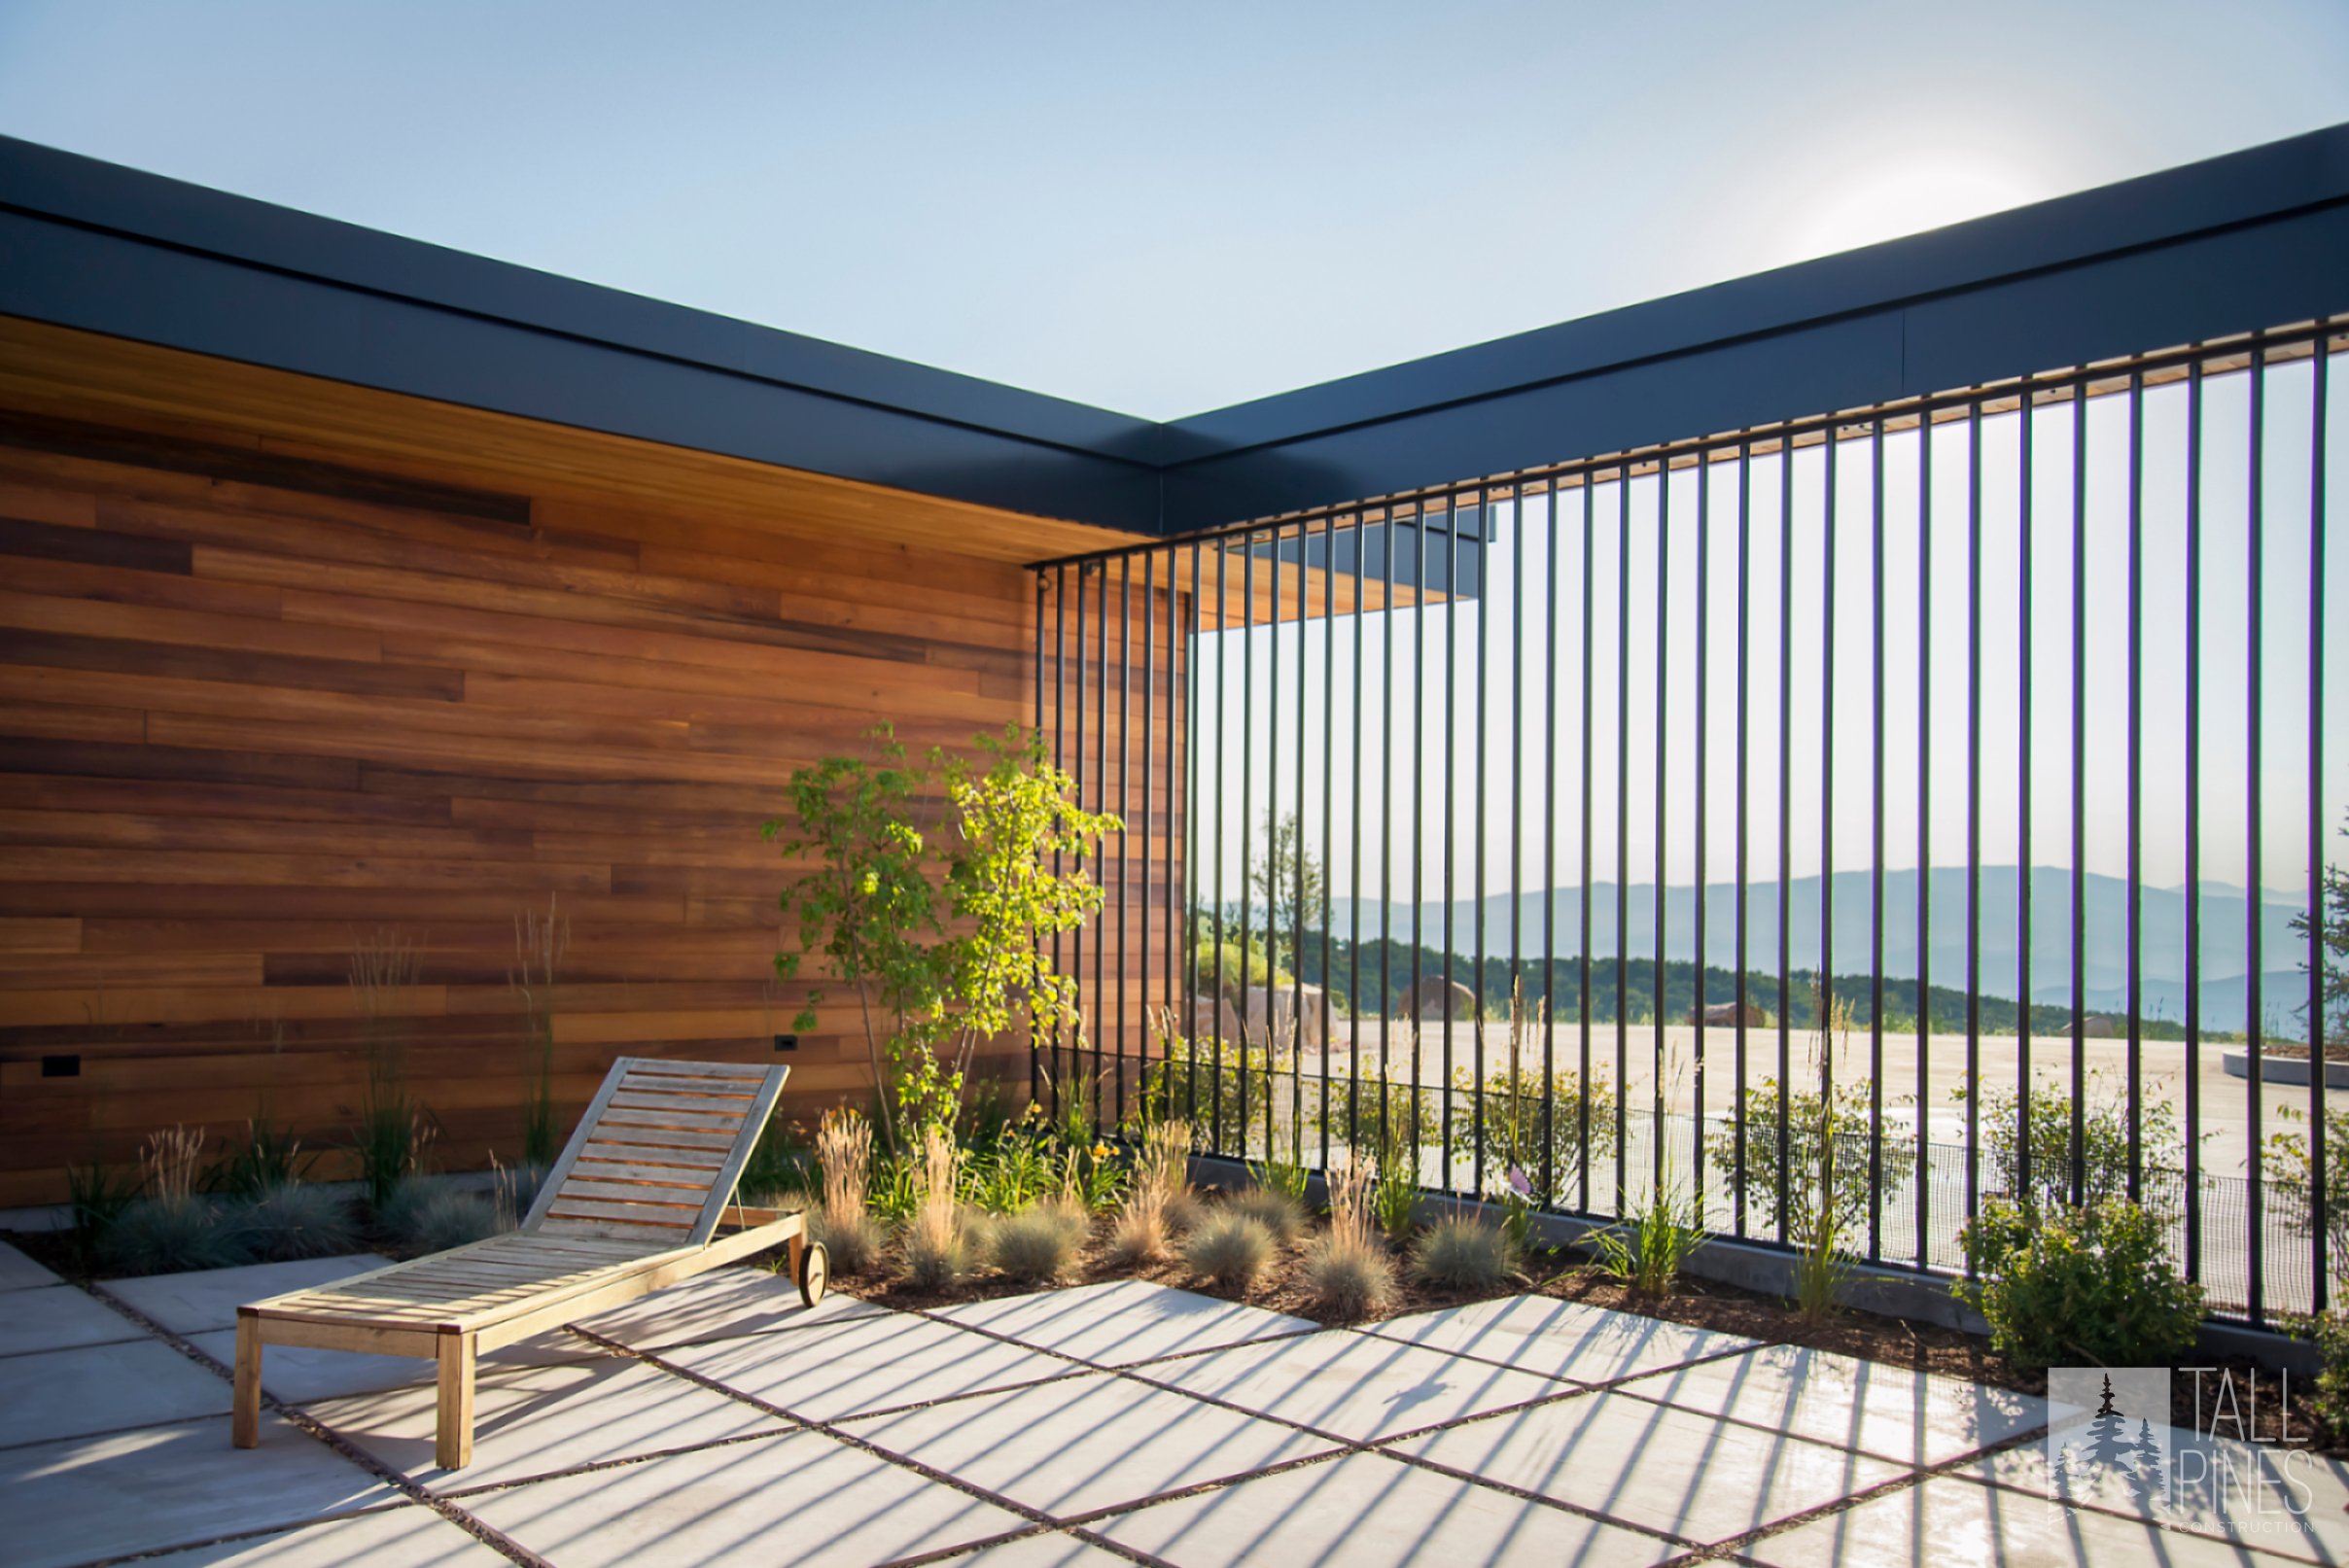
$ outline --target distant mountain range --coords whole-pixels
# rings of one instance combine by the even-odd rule
[[[2202,1024],[2210,1029],[2238,1029],[2246,1023],[2246,892],[2240,886],[2202,884]],[[2186,889],[2141,889],[2141,998],[2145,1018],[2183,1020],[2186,1008]],[[2115,1013],[2127,1003],[2127,883],[2121,879],[2090,874],[2084,879],[2084,970],[2088,1010]],[[2070,1005],[2071,872],[2039,866],[2031,871],[2031,1000],[2060,1006]],[[1983,994],[2013,997],[2017,975],[2019,873],[2014,865],[1981,867],[1981,989]],[[2261,907],[2262,1012],[2287,1021],[2305,1002],[2304,941],[2290,926],[2299,904],[2263,899]],[[1963,987],[1967,960],[1966,871],[1939,866],[1930,872],[1930,981],[1937,987]],[[1833,877],[1834,970],[1846,975],[1871,968],[1870,874],[1844,871]],[[1561,958],[1581,953],[1579,887],[1525,893],[1515,902],[1524,956],[1541,957],[1545,911],[1554,923],[1553,951]],[[1883,970],[1888,978],[1913,979],[1917,972],[1916,872],[1905,870],[1884,875]],[[1777,883],[1750,882],[1746,890],[1748,969],[1775,971],[1779,937]],[[1793,968],[1816,969],[1820,955],[1820,879],[1813,875],[1791,884],[1789,933]],[[1705,888],[1706,964],[1734,969],[1737,895],[1734,883]],[[1665,889],[1665,958],[1695,959],[1697,889],[1673,885]],[[1656,899],[1653,884],[1629,887],[1626,955],[1653,958]],[[1593,884],[1591,947],[1595,956],[1618,953],[1616,885]],[[1412,939],[1412,908],[1362,904],[1360,936]],[[1504,893],[1484,899],[1486,954],[1510,958],[1512,899]],[[1453,903],[1454,951],[1472,952],[1476,902]],[[1444,905],[1432,902],[1420,908],[1420,941],[1431,950],[1442,947]],[[1332,931],[1350,936],[1355,908],[1348,899],[1332,900]]]

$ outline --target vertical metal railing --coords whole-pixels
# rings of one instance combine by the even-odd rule
[[[1152,1107],[1189,1113],[1208,1150],[1244,1159],[1413,1158],[1430,1190],[1493,1196],[1513,1184],[1561,1213],[1626,1217],[1674,1190],[1723,1233],[1783,1246],[1820,1178],[1796,1156],[1824,1100],[1846,1111],[1859,1254],[1892,1268],[1956,1269],[1960,1229],[1997,1197],[2072,1203],[2119,1194],[2156,1209],[2216,1309],[2257,1321],[2324,1305],[2340,1256],[2326,1166],[2339,1155],[2349,1094],[2326,1084],[2342,1003],[2327,958],[2349,792],[2324,708],[2344,654],[2327,644],[2344,575],[2329,571],[2329,464],[2349,434],[2331,388],[2349,342],[2338,326],[2292,330],[1574,462],[1046,564],[1036,570],[1036,659],[1027,704],[1084,798],[1127,817],[1098,868],[1108,909],[1050,956],[1086,984],[1081,1023],[1043,1041],[1037,1082],[1082,1092],[1105,1130]]]

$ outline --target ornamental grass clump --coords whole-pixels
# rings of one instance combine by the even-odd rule
[[[242,1237],[253,1259],[263,1262],[283,1262],[357,1252],[360,1243],[347,1202],[338,1194],[316,1186],[289,1182],[265,1189],[229,1208],[226,1223]]]
[[[1329,1176],[1330,1227],[1307,1248],[1299,1276],[1317,1309],[1336,1321],[1356,1321],[1385,1309],[1393,1300],[1396,1279],[1392,1261],[1381,1242],[1369,1199],[1373,1176],[1370,1167],[1351,1161]]]
[[[1112,1231],[1109,1249],[1113,1261],[1126,1267],[1166,1262],[1172,1256],[1170,1214],[1187,1202],[1189,1194],[1187,1176],[1190,1129],[1186,1121],[1158,1122],[1145,1130],[1129,1190]]]
[[[206,1134],[178,1126],[151,1136],[142,1153],[145,1195],[123,1207],[98,1237],[97,1256],[102,1267],[115,1273],[135,1274],[182,1272],[234,1266],[251,1258],[241,1234],[229,1225],[221,1205],[194,1191]]]
[[[1276,1187],[1259,1185],[1241,1189],[1225,1201],[1226,1210],[1247,1216],[1259,1222],[1277,1242],[1293,1240],[1304,1227],[1306,1216],[1302,1203],[1287,1191]]]
[[[949,1290],[964,1282],[975,1266],[979,1238],[957,1195],[961,1149],[944,1131],[934,1126],[925,1130],[921,1160],[916,1170],[916,1205],[902,1237],[902,1248],[910,1279],[917,1288],[932,1291]]]
[[[491,1195],[459,1187],[440,1179],[414,1176],[403,1180],[377,1211],[377,1223],[400,1250],[417,1255],[445,1251],[498,1235],[501,1229],[497,1203]]]
[[[1417,1238],[1410,1256],[1410,1273],[1421,1283],[1440,1289],[1466,1291],[1497,1291],[1520,1272],[1520,1249],[1504,1229],[1463,1212],[1443,1215]]]
[[[806,1218],[812,1237],[826,1248],[832,1270],[844,1275],[861,1274],[872,1267],[883,1247],[883,1232],[867,1206],[873,1141],[871,1125],[851,1109],[837,1107],[825,1113],[819,1126],[815,1148],[821,1174],[820,1198]]]
[[[1070,1272],[1091,1230],[1091,1218],[1081,1201],[1067,1194],[1058,1194],[1035,1201],[992,1222],[988,1250],[996,1267],[1009,1279],[1023,1283],[1053,1283]]]
[[[1226,1205],[1204,1219],[1186,1238],[1181,1249],[1186,1266],[1224,1291],[1241,1295],[1252,1288],[1275,1256],[1277,1240],[1269,1227],[1254,1215]]]

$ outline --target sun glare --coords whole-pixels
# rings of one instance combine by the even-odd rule
[[[2030,202],[2042,193],[2003,169],[1971,163],[1929,162],[1859,176],[1825,195],[1797,232],[1798,253],[1805,258],[1837,253],[1967,220]]]

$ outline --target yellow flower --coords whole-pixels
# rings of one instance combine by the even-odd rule
[[[1091,1151],[1092,1157],[1097,1160],[1107,1159],[1113,1152],[1109,1146],[1104,1143],[1097,1143]]]

